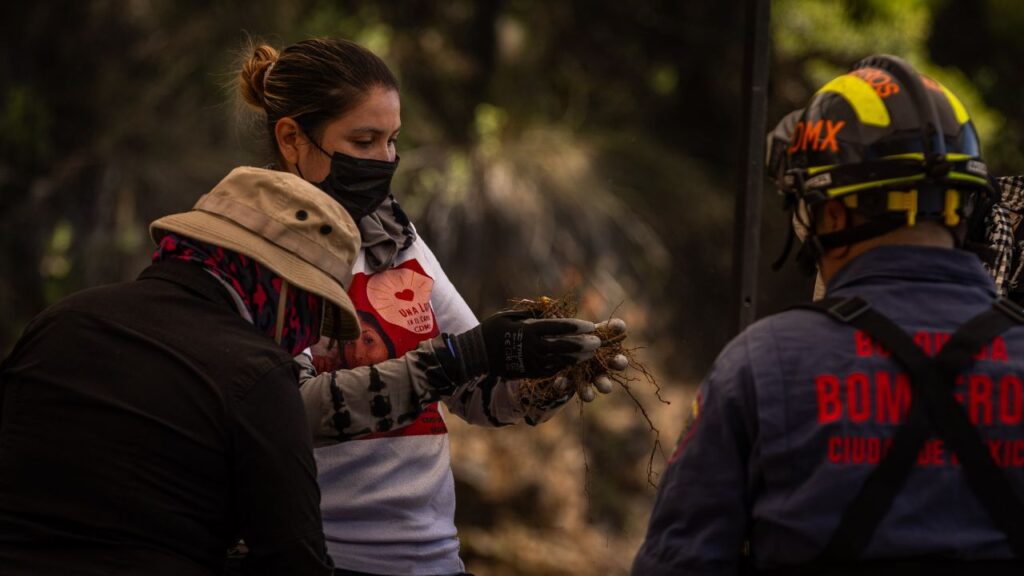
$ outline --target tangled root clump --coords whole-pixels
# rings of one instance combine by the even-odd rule
[[[615,358],[621,355],[627,359],[629,368],[641,374],[643,378],[660,392],[660,388],[653,376],[638,359],[636,352],[640,348],[627,348],[624,344],[628,334],[609,322],[598,324],[595,334],[601,339],[601,344],[594,357],[589,360],[569,367],[550,377],[524,380],[520,388],[523,403],[527,405],[547,404],[563,396],[570,391],[554,385],[556,380],[565,379],[578,395],[600,375],[605,375],[618,385],[628,390],[630,384],[640,378],[627,376],[625,371],[612,368],[619,362]],[[574,318],[578,313],[578,307],[573,297],[557,299],[543,296],[535,300],[527,299],[514,299],[509,302],[513,310],[532,312],[540,318]]]
[[[605,376],[626,392],[644,418],[655,437],[647,468],[649,483],[653,485],[653,460],[660,447],[660,432],[654,424],[646,410],[631,390],[631,384],[642,380],[654,387],[657,399],[664,404],[670,403],[660,396],[661,389],[654,376],[637,357],[638,347],[626,347],[624,343],[628,335],[626,331],[612,323],[608,321],[598,325],[595,333],[601,340],[601,344],[594,356],[590,360],[573,365],[550,377],[523,380],[519,387],[520,400],[524,406],[550,405],[574,391],[579,398],[592,393],[590,386],[600,376]],[[508,302],[513,310],[532,312],[540,318],[575,318],[578,313],[578,306],[575,298],[571,295],[559,299],[542,296],[536,299],[513,299]],[[620,362],[619,355],[628,360],[627,370],[614,369]],[[568,383],[568,388],[561,386],[561,382]]]

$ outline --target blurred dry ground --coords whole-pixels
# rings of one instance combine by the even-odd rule
[[[655,491],[648,481],[648,463],[655,436],[631,399],[620,389],[587,405],[574,399],[553,419],[537,427],[519,426],[497,430],[471,426],[455,417],[448,418],[458,502],[456,518],[468,571],[479,575],[498,576],[537,575],[626,574],[644,535]],[[662,378],[662,397],[671,404],[660,402],[649,385],[639,380],[632,389],[659,430],[663,447],[654,457],[654,481],[658,477],[681,431],[695,387]]]

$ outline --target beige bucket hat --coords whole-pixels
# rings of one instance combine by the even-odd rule
[[[325,316],[324,334],[346,340],[356,339],[360,334],[358,319],[346,289],[350,283],[353,265],[360,248],[360,235],[354,222],[344,208],[315,186],[291,173],[252,167],[240,167],[234,169],[208,193],[200,198],[191,211],[167,216],[150,223],[150,236],[157,243],[170,232],[228,249],[247,256],[266,266],[291,284],[322,297],[340,312],[339,317]]]

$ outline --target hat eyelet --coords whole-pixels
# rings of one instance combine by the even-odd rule
[[[319,233],[322,235],[327,235],[331,233],[333,229],[330,225],[324,224],[319,229]]]
[[[308,217],[308,213],[304,210],[298,210],[295,215],[296,218],[300,221],[305,221]]]

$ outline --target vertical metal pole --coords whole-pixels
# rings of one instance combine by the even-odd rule
[[[744,101],[743,119],[744,135],[742,142],[740,173],[736,198],[734,223],[733,276],[736,289],[738,314],[735,332],[740,332],[754,321],[756,309],[757,270],[760,257],[760,228],[766,130],[766,115],[770,38],[770,0],[745,0],[746,14],[743,87]]]

